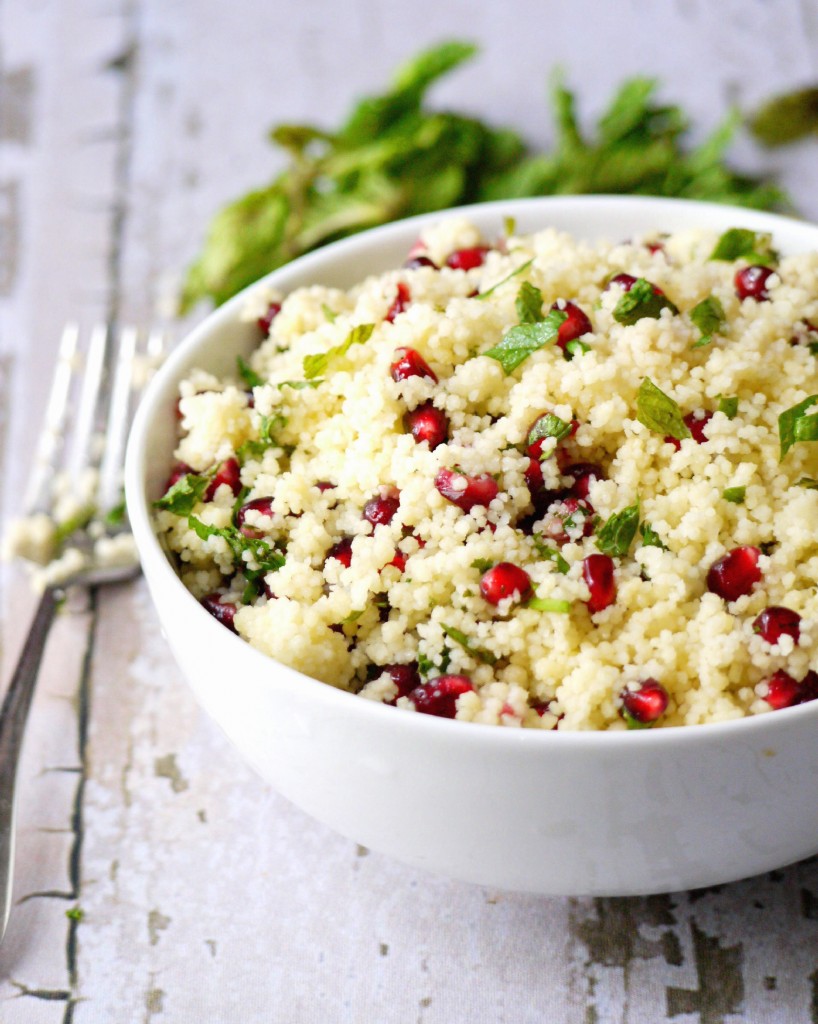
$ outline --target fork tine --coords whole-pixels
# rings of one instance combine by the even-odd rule
[[[126,327],[121,330],[107,418],[107,431],[99,481],[99,508],[104,514],[114,508],[121,499],[122,483],[122,469],[130,415],[134,362],[136,352],[137,332],[133,327]]]
[[[25,495],[23,509],[25,515],[49,510],[54,472],[64,445],[68,414],[70,387],[73,374],[79,336],[79,326],[73,322],[64,328],[58,350],[57,362],[48,399],[43,425],[41,430]]]
[[[92,331],[85,366],[74,434],[67,464],[68,477],[73,486],[79,487],[81,479],[87,469],[97,461],[95,457],[102,453],[94,448],[94,432],[100,419],[99,404],[104,392],[106,361],[109,331],[107,325],[95,325]]]

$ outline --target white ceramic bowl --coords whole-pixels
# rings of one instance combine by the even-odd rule
[[[183,587],[153,534],[150,508],[167,478],[177,434],[174,407],[178,383],[196,365],[220,375],[233,372],[237,353],[246,354],[260,341],[255,325],[239,322],[244,297],[238,296],[211,315],[184,341],[158,373],[144,399],[131,436],[126,470],[128,507],[145,574],[167,641],[199,700],[259,774],[302,809],[348,837],[413,865],[485,885],[548,894],[642,894],[707,886],[772,869],[818,852],[818,702],[725,724],[613,733],[566,733],[491,727],[405,712],[341,692],[270,660],[216,622]],[[818,248],[818,228],[789,219],[711,204],[643,198],[573,197],[502,202],[474,207],[467,212],[489,238],[500,233],[504,216],[514,216],[521,233],[552,225],[582,237],[620,239],[642,232],[707,225],[719,231],[736,225],[773,232],[777,246],[787,253]],[[332,245],[271,274],[267,280],[284,292],[311,283],[348,287],[367,274],[399,266],[424,223],[441,219],[438,214],[390,225]]]

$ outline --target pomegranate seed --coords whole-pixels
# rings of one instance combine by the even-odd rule
[[[586,499],[569,496],[552,503],[543,522],[542,532],[544,537],[562,545],[571,541],[578,542],[581,538],[592,535],[594,528],[594,508]]]
[[[513,563],[501,562],[484,573],[480,582],[480,591],[485,600],[492,605],[496,605],[506,598],[516,595],[518,601],[525,601],[531,595],[531,581],[527,572]]]
[[[646,242],[645,247],[653,256],[658,252],[665,253],[665,246],[660,242],[653,241],[655,242]]]
[[[391,706],[395,706],[398,698],[409,696],[411,691],[418,687],[421,681],[416,662],[409,664],[391,664],[383,666],[379,669],[378,674],[388,673],[397,690],[395,697],[386,703]]]
[[[339,561],[344,567],[349,568],[352,560],[352,537],[345,537],[336,543],[328,552],[326,560],[335,559]]]
[[[547,714],[552,715],[557,718],[557,723],[554,728],[557,728],[559,723],[565,717],[563,713],[557,713],[554,708],[556,701],[552,700],[546,701],[538,701],[531,704],[532,709],[541,717]]]
[[[638,689],[624,688],[620,694],[623,712],[637,723],[645,725],[655,722],[663,715],[667,708],[669,699],[668,694],[663,685],[651,677],[638,683]]]
[[[271,301],[265,314],[257,320],[258,326],[265,336],[269,334],[272,323],[280,312],[282,307],[280,303]]]
[[[742,596],[750,593],[754,585],[763,578],[757,562],[761,554],[760,548],[752,546],[741,546],[733,549],[712,564],[707,575],[707,588],[727,601],[733,601]]]
[[[432,402],[427,402],[406,414],[403,421],[417,443],[427,442],[431,451],[447,440],[448,436],[448,420],[444,412],[434,406]]]
[[[329,490],[334,490],[336,485],[326,481],[319,481],[315,485],[319,491],[323,493]]]
[[[524,475],[532,500],[536,503],[538,498],[544,491],[544,480],[541,463],[537,458],[528,458]]]
[[[802,319],[795,324],[793,336],[790,339],[790,344],[794,346],[801,345],[814,345],[818,339],[818,326],[806,319]]]
[[[436,263],[427,256],[423,255],[417,255],[415,256],[411,256],[404,262],[403,267],[406,269],[418,269],[422,267],[429,267],[436,270],[439,269]]]
[[[397,315],[403,313],[411,302],[411,294],[408,286],[403,282],[399,282],[397,286],[397,292],[396,296],[384,318],[386,322],[393,323]]]
[[[818,699],[818,673],[812,670],[810,670],[800,684],[799,698],[798,703],[805,703],[813,700]]]
[[[559,328],[556,343],[563,351],[569,342],[576,339],[593,330],[591,321],[582,309],[571,301],[555,302],[551,307],[552,311],[557,310],[566,314],[567,318],[563,321]]]
[[[204,494],[204,501],[212,501],[219,487],[224,484],[228,485],[235,497],[241,492],[240,467],[238,461],[234,458],[230,458],[221,463]]]
[[[618,273],[609,279],[605,288],[606,291],[613,285],[619,285],[625,292],[630,291],[633,286],[636,282],[637,278],[627,273]]]
[[[272,506],[272,496],[268,496],[252,500],[241,507],[236,514],[236,525],[239,530],[245,537],[253,539],[259,539],[265,535],[265,530],[245,524],[246,514],[251,511],[255,511],[266,517],[270,517],[273,515]]]
[[[768,267],[760,265],[751,265],[737,271],[734,280],[736,294],[740,299],[751,298],[757,301],[767,301],[770,297],[766,286],[769,279],[775,271]]]
[[[601,611],[613,604],[617,593],[614,575],[614,562],[610,556],[602,554],[593,554],[586,557],[583,561],[583,577],[589,589],[590,595],[587,606],[591,614]]]
[[[224,601],[219,593],[212,593],[207,595],[200,600],[200,604],[219,622],[233,632],[237,633],[234,623],[234,617],[237,611],[237,607],[234,603]]]
[[[767,680],[768,692],[764,699],[774,710],[778,710],[793,706],[799,703],[800,692],[799,685],[793,677],[783,670],[778,670]]]
[[[400,495],[396,488],[387,488],[382,494],[374,496],[365,504],[362,517],[374,526],[389,524],[398,510],[400,503]]]
[[[414,688],[408,695],[409,699],[414,703],[417,711],[426,714],[447,718],[454,718],[456,714],[456,703],[459,696],[474,689],[472,682],[466,675],[441,675]]]
[[[777,644],[782,635],[789,635],[797,644],[800,636],[800,627],[801,615],[785,607],[772,606],[763,610],[753,622],[753,629],[768,643],[772,645]]]
[[[398,549],[395,552],[393,559],[387,564],[396,567],[401,573],[405,570],[407,555]]]
[[[447,468],[442,468],[437,474],[434,481],[435,486],[439,493],[450,502],[463,510],[467,511],[476,506],[488,506],[499,492],[499,487],[493,477],[486,473],[475,476],[469,476]]]
[[[491,249],[487,246],[476,246],[478,247],[467,248],[454,251],[446,258],[445,265],[452,269],[467,271],[482,266],[485,260],[485,256]]]
[[[181,479],[187,475],[195,472],[190,466],[182,462],[176,462],[172,468],[165,486],[164,494]]]
[[[704,443],[708,440],[703,431],[713,417],[713,412],[705,412],[703,416],[695,412],[687,413],[682,419],[690,431],[693,439],[698,444]],[[681,447],[681,440],[667,435],[664,439],[665,442],[671,444],[679,451]]]
[[[396,350],[395,354],[398,358],[391,364],[390,371],[393,380],[399,382],[410,377],[416,376],[427,377],[437,383],[437,377],[420,354],[413,348],[401,348]]]
[[[587,500],[591,483],[597,480],[604,479],[604,473],[600,465],[587,463],[578,463],[567,466],[563,471],[563,475],[574,479],[570,487],[571,496]]]

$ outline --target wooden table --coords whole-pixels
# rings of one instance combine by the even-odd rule
[[[549,899],[489,891],[421,874],[338,837],[293,808],[249,771],[194,702],[170,657],[142,581],[106,594],[59,620],[42,674],[25,750],[15,915],[0,955],[0,1021],[33,1024],[236,1022],[384,1024],[657,1022],[720,1024],[818,1021],[818,861],[713,890],[636,899]],[[667,98],[683,102],[702,133],[714,126],[731,100],[748,108],[772,92],[818,79],[818,8],[813,0],[726,0],[710,5],[689,0],[522,0],[491,4],[351,0],[342,7],[245,0],[6,0],[0,4],[0,496],[5,516],[16,512],[61,325],[67,320],[164,323],[163,297],[199,246],[206,221],[221,202],[267,179],[278,165],[263,132],[278,119],[337,123],[354,95],[380,88],[397,62],[433,40],[464,35],[482,42],[484,55],[437,90],[437,100],[519,128],[538,145],[550,138],[544,98],[548,67],[561,62],[592,116],[624,75],[640,72],[661,76]],[[775,166],[804,214],[818,220],[818,163],[814,142],[765,156],[744,140],[732,152],[745,167]],[[25,577],[15,565],[3,569],[3,655],[7,679],[34,604]]]

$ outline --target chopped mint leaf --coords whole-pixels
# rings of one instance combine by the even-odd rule
[[[326,304],[322,302],[322,310],[327,321],[331,323],[335,322],[338,314],[334,311]]]
[[[277,384],[276,386],[280,389],[288,387],[294,390],[302,390],[308,388],[316,388],[325,381],[321,377],[320,379],[297,381],[284,381]]]
[[[477,559],[471,563],[471,567],[476,569],[482,573],[486,572],[494,566],[495,562],[489,559]]]
[[[153,503],[156,508],[168,511],[181,516],[188,515],[197,503],[201,501],[210,481],[209,475],[203,474],[188,473],[180,478],[162,497]]]
[[[746,487],[742,486],[737,487],[727,488],[723,491],[723,496],[726,501],[737,504],[743,504],[745,499]]]
[[[646,522],[642,522],[639,528],[639,531],[642,538],[642,543],[644,547],[655,546],[665,551],[669,550],[656,531]]]
[[[771,244],[772,239],[770,234],[765,232],[755,232],[749,229],[739,228],[731,228],[722,234],[708,259],[731,262],[741,258],[752,264],[772,265],[777,262],[778,256]]]
[[[559,417],[552,413],[547,413],[537,419],[530,432],[526,443],[529,447],[541,439],[554,438],[558,442],[568,436],[572,430],[572,424],[563,420]]]
[[[236,360],[238,373],[248,388],[253,388],[258,386],[262,386],[266,383],[264,379],[252,369],[242,356],[238,355]]]
[[[435,663],[426,655],[422,652],[418,651],[417,658],[418,670],[421,676],[428,676],[436,667]]]
[[[541,322],[529,324],[521,324],[511,328],[498,344],[483,354],[499,361],[505,374],[509,375],[532,354],[545,346],[553,343],[556,339],[560,326],[566,318],[566,313],[553,309]]]
[[[640,510],[638,502],[617,513],[613,513],[597,533],[596,540],[597,547],[603,554],[621,556],[627,555],[635,537],[639,524]]]
[[[82,908],[78,906],[75,906],[65,910],[65,917],[72,921],[79,922],[83,920],[84,916],[84,912]]]
[[[287,418],[279,413],[272,416],[261,416],[258,440],[246,440],[236,451],[236,457],[242,465],[248,459],[260,459],[269,448],[277,446],[278,442],[274,433],[287,425]]]
[[[345,618],[341,621],[340,625],[349,625],[353,624],[359,620],[363,616],[365,609],[357,610],[352,612]]]
[[[628,711],[623,707],[621,710],[621,714],[626,724],[628,730],[640,730],[650,728],[653,723],[649,722],[641,722],[637,719]]]
[[[96,510],[95,506],[89,504],[80,508],[72,515],[66,519],[56,524],[54,539],[54,543],[58,546],[62,544],[74,533],[85,528],[89,524],[96,514]]]
[[[678,308],[664,295],[658,292],[650,282],[643,278],[638,278],[629,291],[625,292],[617,302],[613,312],[614,319],[619,323],[625,325],[632,325],[644,318],[658,319],[663,309],[670,309],[674,314],[678,312]]]
[[[717,297],[712,295],[697,304],[690,312],[691,320],[701,333],[701,337],[694,343],[693,348],[705,347],[711,343],[714,335],[720,332],[726,322],[726,318],[722,303]]]
[[[534,535],[532,539],[541,558],[550,560],[554,562],[558,571],[562,574],[567,574],[571,568],[567,561],[557,549],[548,545],[542,537]]]
[[[564,614],[569,614],[572,608],[572,604],[570,601],[551,598],[540,598],[535,596],[531,598],[524,603],[523,607],[542,612],[548,612]]]
[[[805,487],[803,488],[818,490],[818,480],[812,478],[804,477],[797,481],[795,486]]]
[[[520,265],[499,281],[485,291],[478,294],[475,298],[479,300],[483,300],[491,295],[498,289],[509,281],[516,277],[531,266],[533,262],[533,257]]]
[[[498,661],[497,657],[490,652],[473,644],[467,635],[453,627],[441,623],[441,627],[445,635],[454,641],[462,647],[469,653],[480,661],[486,664],[493,665]]]
[[[231,549],[235,563],[250,577],[279,570],[287,560],[271,544],[263,539],[244,536],[235,526],[221,527],[210,526],[191,514],[188,518],[188,524],[200,538],[204,540],[214,537],[222,537],[228,544]],[[249,552],[254,561],[258,563],[258,569],[248,569],[243,557],[245,552]]]
[[[737,415],[739,401],[738,397],[733,396],[727,397],[719,396],[717,411],[721,412],[731,420]]]
[[[308,381],[326,373],[329,362],[344,356],[353,345],[364,343],[369,340],[375,328],[375,324],[359,324],[351,330],[343,343],[330,349],[326,352],[305,356],[303,360],[303,370],[305,377]]]
[[[108,526],[115,527],[123,524],[126,518],[127,510],[124,497],[120,502],[109,510],[105,516],[105,522]]]
[[[571,361],[576,355],[585,354],[591,351],[591,346],[580,338],[576,338],[568,342],[565,346],[564,353],[566,360]]]
[[[541,322],[543,318],[543,295],[539,288],[526,281],[521,284],[516,300],[515,306],[520,324]]]
[[[637,402],[637,420],[651,430],[664,436],[670,436],[679,440],[692,437],[691,432],[685,423],[678,404],[660,389],[646,376],[640,386]]]
[[[782,413],[779,417],[780,459],[782,460],[793,445],[799,442],[813,442],[818,441],[818,414],[807,415],[808,410],[818,403],[818,395],[813,395]]]

